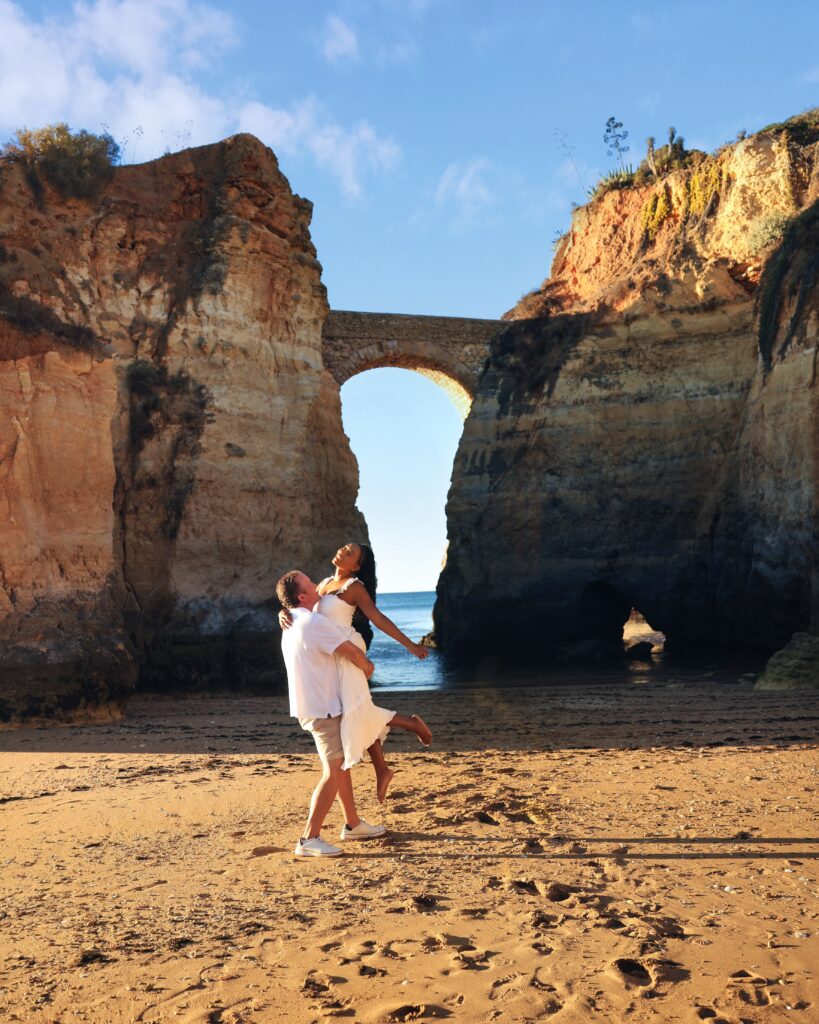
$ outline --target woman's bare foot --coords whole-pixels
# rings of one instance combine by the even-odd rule
[[[432,732],[420,716],[414,714],[410,716],[416,725],[416,733],[421,743],[426,746],[430,746],[432,739]]]
[[[392,769],[386,767],[377,775],[377,798],[379,802],[383,804],[387,794],[388,789],[395,773]]]

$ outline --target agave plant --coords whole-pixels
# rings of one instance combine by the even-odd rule
[[[620,169],[616,169],[603,176],[593,189],[588,191],[590,198],[595,199],[609,191],[617,189],[622,189],[631,187],[634,182],[636,172],[631,165],[627,165]]]

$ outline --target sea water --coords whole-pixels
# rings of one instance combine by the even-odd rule
[[[440,689],[446,683],[439,655],[431,649],[425,661],[418,660],[396,641],[374,627],[374,635],[369,654],[376,667],[371,683],[372,688],[410,690]],[[435,591],[406,593],[377,593],[377,607],[389,618],[411,639],[417,642],[432,630],[432,611],[435,599]]]
[[[620,684],[635,685],[685,686],[740,684],[750,685],[764,666],[764,658],[758,655],[748,656],[733,655],[683,659],[654,654],[648,662],[615,661],[603,664],[548,663],[513,669],[504,666],[502,655],[466,670],[454,671],[444,665],[441,654],[432,648],[424,662],[417,659],[399,644],[376,628],[369,654],[376,667],[371,683],[372,691],[389,690],[407,691],[481,687],[494,687]],[[406,635],[416,642],[432,630],[432,611],[435,599],[434,591],[406,593],[377,593],[377,605]]]

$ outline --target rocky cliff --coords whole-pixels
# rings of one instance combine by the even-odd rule
[[[261,682],[277,673],[275,580],[291,563],[318,574],[341,539],[367,535],[356,506],[357,468],[341,425],[338,388],[322,366],[321,326],[329,308],[309,230],[311,205],[293,194],[271,151],[247,135],[173,155],[149,164],[120,168],[94,200],[65,199],[14,162],[0,164],[0,465],[0,666],[4,711],[49,712],[116,696],[131,688],[138,674],[145,685]]]
[[[311,205],[292,193],[271,152],[249,135],[118,170],[93,200],[64,198],[19,162],[0,160],[0,606],[0,716],[64,713],[119,699],[135,686],[261,685],[279,676],[274,588],[278,574],[295,564],[318,576],[340,540],[367,537],[356,505],[357,467],[341,425],[338,383],[325,367],[321,329],[329,309],[309,231]],[[437,638],[446,655],[460,663],[478,657],[607,655],[619,651],[623,623],[634,606],[677,647],[783,648],[760,685],[819,684],[815,663],[819,630],[816,353],[819,324],[819,133],[810,122],[791,122],[641,185],[607,192],[576,213],[545,284],[522,300],[487,346],[456,461],[448,506],[449,549],[435,611]]]
[[[801,120],[757,135],[642,186],[609,191],[576,213],[555,257],[551,277],[507,314],[510,324],[495,340],[459,447],[448,504],[449,553],[437,592],[436,631],[440,644],[456,659],[512,649],[549,657],[614,652],[632,605],[667,635],[669,648],[754,646],[772,652],[817,619],[817,381],[817,218],[819,195],[819,130]]]

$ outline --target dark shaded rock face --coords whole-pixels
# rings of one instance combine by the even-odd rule
[[[757,681],[755,690],[780,690],[819,689],[819,632],[811,633],[795,633],[787,645],[770,659],[763,673]]]
[[[640,213],[651,197],[651,187],[607,195],[581,212],[556,259],[554,277],[512,312],[510,326],[496,336],[459,447],[447,509],[450,545],[435,608],[435,638],[451,659],[582,656],[606,656],[618,649],[624,622],[633,606],[667,637],[668,648],[754,648],[771,653],[817,620],[817,454],[819,450],[817,391],[819,161],[815,146],[761,136],[730,151],[720,172],[721,190],[704,215],[691,218],[691,178],[680,172],[667,187],[673,214],[653,241],[640,228]],[[756,253],[747,251],[748,226],[766,218],[772,209],[790,209],[792,218],[783,240]]]

